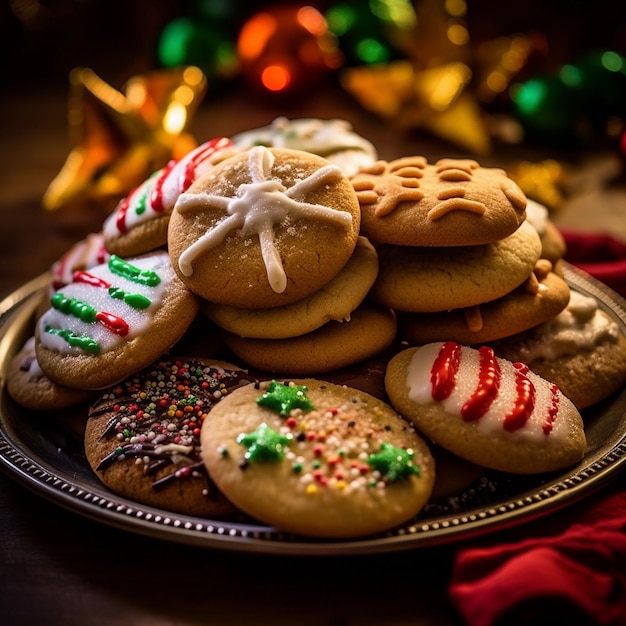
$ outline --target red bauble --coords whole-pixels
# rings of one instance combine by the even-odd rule
[[[280,5],[268,8],[253,15],[241,28],[237,43],[237,50],[239,57],[242,76],[252,85],[268,93],[293,94],[316,82],[327,73],[340,67],[343,59],[335,38],[330,32],[324,16],[316,9],[310,6]]]

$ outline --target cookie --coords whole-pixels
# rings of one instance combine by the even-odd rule
[[[532,273],[541,253],[541,242],[535,229],[525,221],[512,235],[498,242],[476,246],[447,247],[387,246],[379,248],[379,271],[377,279],[370,293],[371,298],[377,302],[400,311],[415,312],[436,312],[468,307],[501,298],[525,282]]]
[[[552,264],[547,259],[540,259],[531,278],[518,288],[498,299],[471,307],[433,313],[406,313],[397,315],[400,335],[414,346],[433,342],[450,340],[463,344],[473,345],[494,341],[522,332],[549,321],[561,312],[568,304],[570,297],[570,290],[566,281],[556,272],[552,270]]]
[[[225,306],[207,302],[201,303],[201,310],[216,324],[222,328],[241,337],[248,337],[264,339],[283,339],[298,336],[316,330],[328,322],[349,320],[352,312],[360,305],[367,295],[376,278],[378,271],[378,256],[375,249],[365,237],[359,237],[353,254],[344,267],[332,280],[311,296],[289,305],[267,309],[245,309]]]
[[[567,248],[566,242],[564,237],[550,218],[548,209],[543,205],[528,197],[526,209],[527,220],[537,231],[540,236],[542,244],[542,250],[541,257],[550,260],[553,264],[564,258]]]
[[[38,411],[58,410],[76,406],[93,398],[94,393],[90,391],[69,388],[58,385],[51,381],[40,368],[35,353],[35,337],[30,337],[16,354],[10,360],[6,374],[6,388],[8,393],[17,404],[29,410]]]
[[[223,338],[225,345],[240,359],[246,364],[263,371],[290,375],[313,375],[331,371],[349,366],[369,358],[384,350],[394,340],[397,329],[396,317],[392,310],[365,302],[352,313],[349,321],[338,322],[332,321],[312,332],[295,337],[284,339],[268,339],[242,338],[237,335],[225,332]]]
[[[73,282],[55,293],[50,300],[50,308],[39,318],[36,328],[36,353],[39,364],[47,376],[57,384],[74,388],[103,389],[123,379],[157,359],[180,339],[199,311],[198,300],[178,278],[172,267],[167,252],[159,251],[126,260],[113,255],[108,261],[85,272],[75,272]]]
[[[178,161],[172,160],[163,168],[157,171],[120,201],[114,211],[104,222],[103,231],[106,248],[109,252],[121,256],[134,256],[165,246],[169,221],[172,210],[179,195],[187,190],[195,180],[207,172],[217,163],[235,153],[231,140],[224,137],[218,137],[200,145]]]
[[[57,290],[71,283],[73,279],[74,272],[79,271],[88,270],[107,261],[110,255],[106,250],[104,236],[102,232],[88,234],[84,239],[76,243],[56,261],[52,265],[50,270],[51,278],[51,288],[52,292]]]
[[[485,346],[476,350],[453,342],[436,342],[417,348],[410,348],[399,353],[389,362],[385,382],[390,401],[399,413],[412,422],[423,435],[450,452],[477,465],[500,471],[521,474],[538,474],[572,467],[582,460],[587,445],[581,415],[569,399],[552,383],[536,375],[525,366],[496,357],[492,349]]]
[[[167,510],[196,516],[219,517],[232,516],[236,511],[208,476],[201,458],[200,433],[202,422],[210,409],[235,389],[251,382],[246,371],[228,363],[210,360],[168,358],[158,361],[105,392],[92,404],[85,428],[85,449],[87,461],[99,480],[111,490],[134,501]]]
[[[241,308],[269,308],[293,303],[315,293],[339,273],[353,253],[359,232],[360,212],[356,195],[349,181],[337,166],[316,155],[300,151],[272,149],[259,146],[222,162],[179,197],[171,218],[168,235],[169,250],[174,268],[191,290],[210,302]]]
[[[409,156],[390,161],[379,161],[370,167],[363,169],[351,179],[361,205],[362,217],[362,233],[374,243],[410,246],[470,246],[491,243],[510,236],[525,219],[526,196],[502,169],[481,167],[476,161],[467,159],[442,159],[431,165],[423,156]]]
[[[552,319],[526,332],[512,336],[492,344],[496,353],[506,359],[523,362],[534,372],[558,385],[565,395],[581,410],[605,399],[623,387],[626,382],[626,338],[613,318],[600,308],[595,298],[572,289],[570,300],[566,308]]]
[[[278,117],[268,126],[246,131],[231,137],[235,147],[240,150],[246,150],[258,145],[269,147],[296,149],[316,154],[339,166],[348,177],[357,173],[361,168],[370,166],[377,160],[377,151],[372,143],[356,133],[348,121],[340,119],[321,119],[315,118],[289,119],[285,117]]]
[[[311,379],[298,379],[291,381],[274,381],[250,385],[233,391],[210,411],[201,428],[202,455],[209,473],[223,493],[239,508],[259,520],[283,530],[303,535],[330,538],[345,538],[371,535],[394,527],[416,516],[428,500],[434,484],[435,466],[427,444],[388,404],[357,390]]]

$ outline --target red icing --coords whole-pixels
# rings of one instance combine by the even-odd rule
[[[554,421],[558,412],[559,408],[559,397],[558,393],[559,389],[556,384],[552,384],[550,388],[552,399],[550,406],[548,410],[548,414],[546,420],[543,425],[543,430],[544,434],[548,435],[552,430]]]
[[[521,363],[515,363],[514,366],[516,370],[516,383],[517,397],[514,405],[504,418],[503,426],[506,431],[513,432],[524,426],[530,417],[534,409],[535,403],[535,388],[532,382],[527,376],[529,369],[527,366]]]
[[[96,319],[109,330],[122,337],[128,335],[129,329],[127,322],[121,318],[113,314],[101,311],[96,314]]]
[[[459,368],[462,349],[460,345],[454,342],[447,342],[442,345],[438,355],[433,364],[431,372],[432,395],[435,400],[441,401],[448,397],[452,392],[456,384],[456,375]]]
[[[78,270],[74,272],[73,277],[73,283],[79,283],[88,284],[95,287],[103,288],[107,289],[111,286],[108,282],[85,271]]]
[[[186,165],[186,167],[180,178],[180,193],[185,192],[195,180],[195,171],[198,165],[198,163],[208,158],[220,149],[230,144],[231,143],[229,139],[221,137],[210,140],[203,149],[198,149],[196,152]]]
[[[151,192],[149,200],[151,206],[155,212],[163,212],[163,201],[162,190],[164,182],[171,171],[178,162],[175,160],[170,160],[163,170],[161,174],[159,175]]]
[[[469,421],[477,420],[487,412],[493,401],[497,396],[499,391],[501,378],[501,371],[493,350],[489,347],[483,346],[478,350],[480,366],[478,385],[472,395],[463,406],[461,410],[461,414],[464,420]]]
[[[124,233],[127,231],[126,220],[126,216],[131,202],[131,198],[138,189],[134,189],[121,202],[117,209],[116,224],[117,229],[120,233]]]

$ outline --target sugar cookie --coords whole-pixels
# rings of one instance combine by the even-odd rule
[[[351,179],[360,202],[362,213],[362,233],[377,245],[383,243],[408,246],[467,246],[491,243],[511,235],[525,219],[526,197],[520,188],[501,169],[481,167],[476,161],[465,159],[442,159],[431,165],[421,156],[399,158],[390,162],[379,161],[370,167],[363,169]]]
[[[85,430],[85,450],[87,459],[96,476],[111,490],[132,500],[164,509],[198,516],[221,517],[233,515],[236,511],[207,475],[201,456],[199,435],[202,422],[210,408],[235,389],[251,382],[246,371],[228,363],[212,360],[167,358],[158,361],[106,391],[92,404]]]
[[[168,243],[173,266],[183,281],[196,293],[208,301],[241,308],[268,308],[289,304],[313,294],[332,279],[345,265],[354,250],[359,232],[360,213],[354,190],[341,170],[321,157],[303,151],[271,149],[259,146],[223,161],[179,197],[170,221]]]
[[[344,538],[371,535],[394,527],[417,515],[429,498],[434,484],[435,466],[427,444],[389,405],[360,391],[310,379],[300,379],[286,382],[274,381],[249,385],[234,391],[213,408],[203,423],[201,437],[203,459],[210,475],[222,491],[235,505],[255,518],[284,530],[304,535],[332,538]]]
[[[298,336],[316,330],[328,322],[349,320],[352,313],[366,297],[378,274],[378,256],[375,249],[365,237],[359,237],[354,253],[340,272],[328,283],[312,295],[292,304],[268,309],[246,309],[224,306],[206,302],[201,303],[201,310],[216,324],[222,328],[241,337],[248,337],[264,339],[283,339]]]
[[[71,284],[55,292],[50,301],[50,308],[40,317],[36,327],[36,355],[41,368],[50,379],[63,386],[91,389],[101,389],[123,379],[157,359],[179,340],[194,319],[199,309],[198,300],[178,278],[172,268],[167,252],[160,251],[126,260],[113,255],[106,263],[97,266],[86,272],[76,272]]]
[[[473,349],[454,342],[436,342],[417,348],[410,348],[399,353],[389,362],[385,382],[391,402],[398,412],[413,423],[424,436],[456,455],[478,465],[500,471],[522,474],[534,474],[554,471],[573,466],[583,458],[587,446],[581,415],[569,399],[553,384],[531,372],[527,366],[498,358],[490,348]]]

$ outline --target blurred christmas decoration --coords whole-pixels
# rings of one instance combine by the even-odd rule
[[[188,130],[194,114],[206,91],[207,81],[202,71],[198,67],[187,66],[175,69],[159,70],[131,77],[121,92],[115,89],[87,68],[76,68],[71,72],[68,118],[72,148],[61,170],[50,184],[43,198],[43,206],[48,211],[95,206],[107,212],[113,209],[118,200],[172,158],[179,159],[198,144]]]
[[[531,162],[524,160],[507,168],[508,175],[517,183],[527,196],[542,204],[552,211],[557,210],[562,207],[566,197],[567,180],[570,173],[568,168],[555,159],[547,159],[537,162]]]
[[[283,6],[269,7],[251,16],[242,26],[237,41],[237,49],[240,61],[242,74],[253,87],[273,93],[289,94],[301,91],[303,87],[312,87],[320,77],[332,70],[337,70],[343,62],[343,57],[338,48],[336,40],[330,32],[326,21],[320,12],[312,6],[285,5]]]

